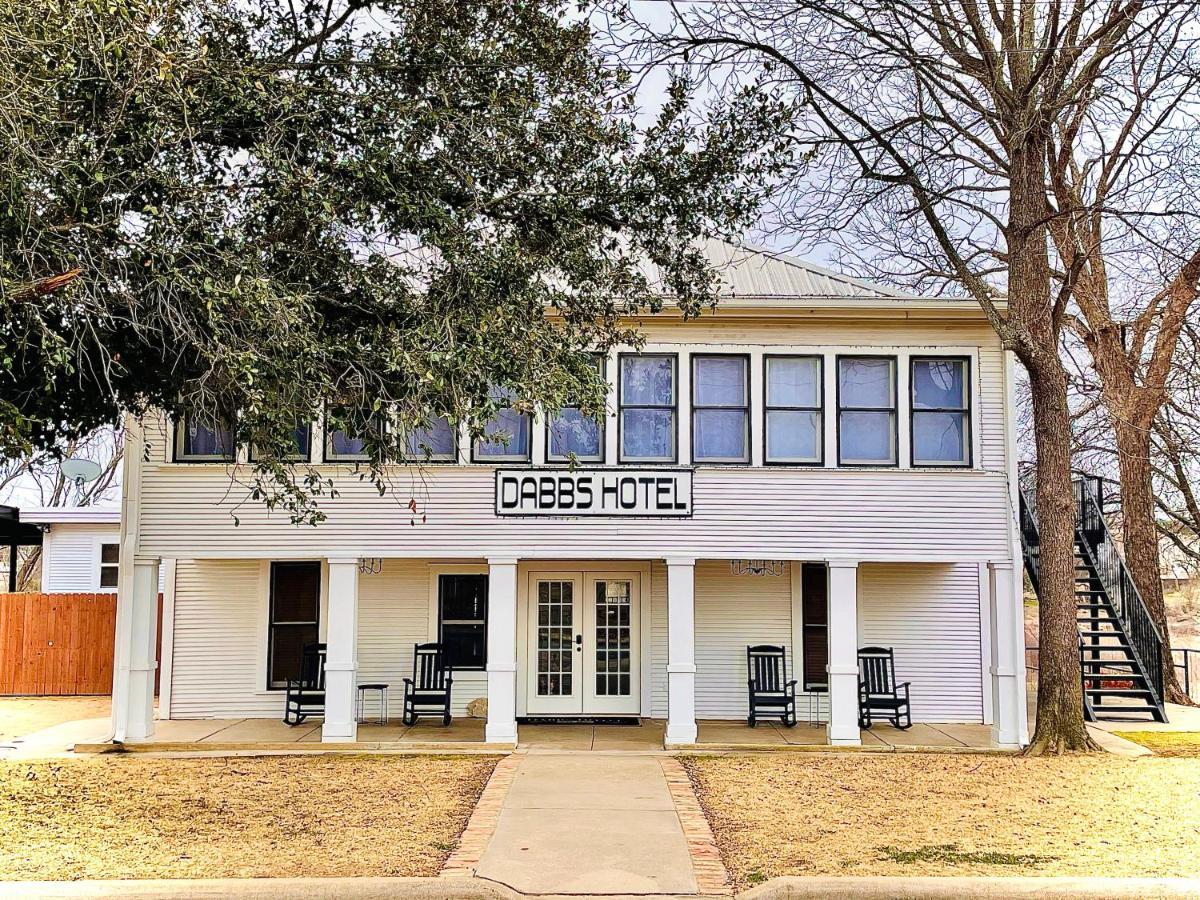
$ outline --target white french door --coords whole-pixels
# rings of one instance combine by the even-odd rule
[[[636,573],[543,572],[530,574],[528,598],[529,615],[528,708],[529,715],[616,714],[636,715],[640,712],[639,581]]]

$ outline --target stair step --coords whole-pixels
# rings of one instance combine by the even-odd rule
[[[1101,667],[1108,666],[1128,666],[1132,667],[1137,666],[1137,662],[1132,659],[1126,659],[1108,660],[1082,659],[1080,665],[1087,666]],[[1140,672],[1132,672],[1128,673],[1118,673],[1113,677],[1124,677],[1140,675]]]
[[[1086,688],[1085,692],[1090,695],[1100,695],[1116,697],[1149,698],[1150,692],[1144,688]]]
[[[1157,708],[1152,704],[1148,703],[1144,705],[1122,705],[1110,706],[1095,704],[1090,705],[1092,713],[1149,713],[1153,715],[1157,714]]]

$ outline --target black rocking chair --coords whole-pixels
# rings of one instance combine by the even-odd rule
[[[910,682],[896,683],[893,649],[881,647],[865,647],[858,650],[859,680],[859,728],[870,728],[875,719],[887,720],[898,729],[905,730],[912,726],[909,697]]]
[[[795,692],[796,680],[787,680],[785,650],[784,646],[756,645],[747,647],[747,657],[749,712],[747,723],[749,727],[755,727],[759,717],[780,719],[788,728],[796,726]]]
[[[290,726],[298,725],[311,715],[324,715],[325,705],[325,675],[326,643],[313,643],[305,646],[302,651],[299,678],[287,680],[286,690],[284,722]]]
[[[404,678],[404,700],[402,720],[405,725],[413,726],[421,715],[440,715],[444,726],[450,725],[452,719],[450,711],[452,678],[452,667],[447,659],[444,646],[439,643],[426,643],[415,646],[413,678]]]

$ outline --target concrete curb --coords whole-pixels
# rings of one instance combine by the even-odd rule
[[[1093,898],[1097,900],[1148,900],[1152,898],[1200,898],[1200,878],[1012,877],[881,877],[783,877],[774,879],[738,895],[738,900],[885,900],[956,900],[965,897],[1010,898],[1025,900],[1056,898]]]
[[[493,882],[475,877],[440,877],[432,878],[329,878],[132,880],[0,883],[0,898],[67,900],[83,898],[132,898],[136,900],[165,900],[183,897],[213,900],[232,897],[253,900],[480,900],[521,900],[525,895]],[[781,877],[737,895],[737,900],[954,900],[967,896],[1011,900],[1057,900],[1061,898],[1094,898],[1100,900],[1150,900],[1154,898],[1200,898],[1200,879],[1172,878],[1000,877]],[[678,900],[703,900],[703,895],[691,895]],[[652,895],[658,900],[671,900],[669,895]],[[538,895],[540,900],[554,900],[553,895]],[[572,900],[584,900],[584,895],[572,895]],[[606,900],[621,900],[615,895],[606,895]]]

